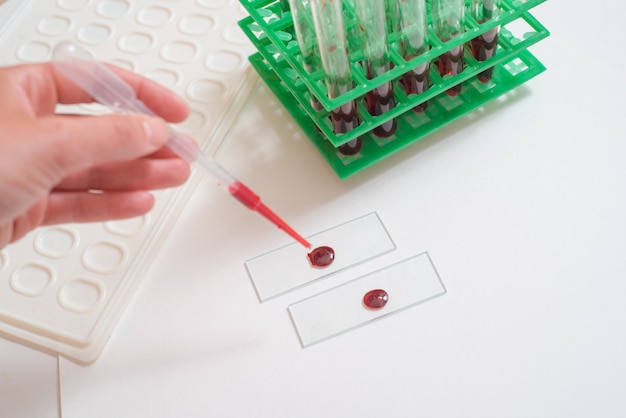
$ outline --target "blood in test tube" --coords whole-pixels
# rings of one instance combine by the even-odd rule
[[[464,0],[431,0],[431,15],[434,32],[441,41],[447,42],[461,35],[465,31],[464,22],[465,4]],[[459,74],[463,71],[464,63],[463,59],[464,49],[464,45],[462,44],[452,48],[438,57],[437,64],[441,76],[455,76]],[[461,91],[461,84],[457,84],[446,91],[449,96],[457,96]]]
[[[484,61],[494,56],[496,51],[499,33],[498,27],[496,27],[475,38],[470,41],[470,50],[474,58],[478,61]],[[493,67],[489,67],[477,75],[477,79],[482,83],[487,83],[492,79],[493,71]]]
[[[337,98],[349,92],[353,87],[351,63],[348,48],[347,33],[344,20],[342,0],[315,0],[310,3],[322,66],[324,73],[324,82],[326,86],[329,98]],[[356,101],[352,99],[332,110],[330,117],[333,127],[333,132],[338,135],[347,133],[360,126],[360,119],[357,108]],[[355,155],[361,150],[362,144],[361,138],[357,137],[338,147],[338,151],[345,155]]]
[[[357,110],[355,101],[350,101],[347,103],[340,106],[332,111],[330,117],[333,124],[333,131],[336,133],[347,133],[359,126],[360,121]],[[362,147],[362,141],[360,137],[358,137],[338,147],[339,152],[345,155],[353,155],[358,153]]]
[[[381,309],[385,306],[389,299],[388,294],[385,290],[381,289],[374,289],[369,291],[364,295],[363,300],[363,305],[368,309],[373,310],[377,310]]]
[[[421,55],[429,50],[428,37],[428,29],[425,0],[404,0],[395,2],[396,6],[390,9],[395,14],[391,16],[392,26],[392,30],[397,34],[399,50],[405,61],[411,60]],[[409,70],[403,74],[400,81],[403,86],[407,95],[418,95],[423,93],[428,90],[430,83],[430,62],[424,62]],[[424,113],[429,103],[425,101],[412,108],[415,113]]]
[[[480,62],[484,61],[494,56],[496,52],[499,34],[499,26],[491,29],[471,40],[469,44],[470,51],[475,59]],[[470,14],[480,25],[498,16],[500,11],[500,0],[472,0],[470,7]],[[477,79],[482,83],[487,83],[492,79],[493,71],[493,66],[478,74]]]
[[[361,138],[357,138],[347,142],[347,143],[343,144],[337,148],[340,153],[347,156],[355,155],[359,153],[362,148],[362,142]]]
[[[402,79],[402,84],[404,87],[407,95],[414,94],[421,94],[428,90],[430,82],[430,78],[429,74],[430,70],[430,65],[428,62],[419,65],[403,74]],[[425,101],[412,108],[415,113],[422,113],[428,108],[428,101]],[[404,60],[409,60],[414,57],[408,56]]]
[[[366,98],[367,109],[370,114],[374,116],[379,116],[384,114],[395,107],[395,98],[393,89],[393,85],[391,82],[387,82],[382,85],[373,89],[367,93]],[[397,128],[397,123],[395,118],[387,121],[373,129],[372,132],[379,137],[388,137],[394,134]],[[369,65],[366,72],[368,79],[375,78],[374,72]]]
[[[314,249],[309,253],[307,255],[313,267],[326,267],[330,265],[334,261],[335,255],[334,249],[328,246],[321,246]]]
[[[454,76],[459,74],[462,72],[464,64],[463,59],[464,45],[460,45],[455,47],[439,56],[437,63],[441,75],[449,75]],[[456,96],[460,93],[462,88],[461,84],[457,84],[446,91],[449,96]]]
[[[391,67],[388,56],[387,26],[385,1],[376,0],[360,0],[355,2],[356,28],[355,32],[359,42],[359,46],[363,55],[362,61],[367,79],[373,80],[387,72]],[[373,88],[367,92],[365,100],[369,114],[373,116],[381,116],[393,109],[396,104],[392,81],[387,81],[377,87]],[[379,137],[391,137],[397,129],[397,121],[393,117],[372,129],[373,134]]]

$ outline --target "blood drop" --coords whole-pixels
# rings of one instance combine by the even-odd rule
[[[335,254],[334,250],[330,247],[326,246],[322,246],[314,249],[309,253],[307,255],[313,267],[326,267],[331,264],[334,260]]]
[[[366,308],[373,310],[377,310],[383,308],[386,304],[388,300],[388,295],[386,291],[381,289],[375,289],[369,291],[364,295],[363,299],[363,303]]]

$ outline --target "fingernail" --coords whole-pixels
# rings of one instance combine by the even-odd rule
[[[146,118],[142,123],[146,136],[150,145],[156,148],[162,146],[166,142],[167,138],[167,129],[164,122],[159,119],[155,118]]]

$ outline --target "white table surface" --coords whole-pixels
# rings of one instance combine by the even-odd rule
[[[243,266],[245,260],[290,242],[282,233],[231,201],[207,181],[199,186],[99,360],[87,367],[59,358],[59,389],[55,357],[0,339],[0,392],[13,394],[3,417],[47,416],[39,410],[45,402],[49,416],[77,417],[483,417],[622,417],[626,415],[626,225],[624,116],[626,88],[621,79],[626,59],[618,42],[623,36],[622,21],[626,6],[614,0],[602,2],[603,17],[595,19],[582,1],[549,2],[533,11],[553,34],[531,49],[549,69],[501,101],[487,105],[478,118],[465,118],[362,174],[340,182],[263,85],[259,85],[217,157],[305,236],[374,210],[378,212],[399,248],[394,252],[313,285],[260,304]],[[423,251],[429,252],[448,291],[446,295],[325,342],[302,350],[286,311],[288,304],[338,283]]]
[[[4,417],[29,417],[56,418],[60,416],[59,390],[58,379],[58,356],[50,354],[45,354],[7,339],[0,338],[0,414]]]

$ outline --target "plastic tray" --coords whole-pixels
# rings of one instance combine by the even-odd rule
[[[88,48],[98,59],[115,63],[150,77],[179,93],[189,101],[192,114],[178,129],[195,137],[204,151],[213,155],[257,78],[245,59],[254,50],[236,24],[244,15],[235,0],[199,0],[180,3],[164,0],[145,2],[129,0],[10,0],[0,6],[0,65],[48,60],[53,47],[59,40],[71,40]],[[201,179],[195,172],[184,187],[158,192],[156,206],[147,216],[119,222],[57,226],[37,229],[19,242],[0,251],[0,333],[11,338],[61,354],[79,362],[92,362],[99,356],[116,324],[140,283],[181,210]],[[81,105],[59,108],[62,112],[93,113],[102,111],[99,107]]]
[[[361,65],[359,51],[351,48],[352,69],[354,88],[341,96],[331,99],[327,97],[322,70],[309,75],[303,68],[297,43],[293,37],[293,26],[290,13],[283,11],[279,2],[274,0],[239,0],[251,16],[238,22],[259,52],[249,58],[260,75],[303,129],[340,178],[348,177],[400,150],[475,109],[517,87],[546,69],[527,49],[550,34],[528,11],[546,0],[502,0],[503,11],[500,16],[481,25],[466,15],[466,32],[448,42],[440,42],[432,32],[429,38],[431,50],[409,61],[404,60],[391,43],[390,58],[394,65],[393,69],[372,80],[366,79]],[[480,62],[474,59],[466,47],[464,71],[457,76],[441,78],[433,64],[430,73],[431,85],[428,91],[420,95],[407,96],[399,84],[399,78],[407,71],[427,61],[433,62],[440,55],[497,26],[501,26],[497,53],[490,59]],[[377,117],[370,116],[361,100],[367,92],[389,81],[396,83],[394,90],[397,106],[391,111]],[[359,113],[362,121],[359,127],[347,133],[336,135],[329,120],[329,114],[332,109],[357,98]],[[399,124],[395,135],[389,138],[377,138],[369,132],[386,122],[395,117]],[[355,156],[342,156],[335,148],[359,136],[363,138],[363,149]],[[475,76],[490,67],[495,67],[491,83],[481,85]],[[461,95],[449,98],[444,92],[456,84],[463,84]],[[424,101],[430,102],[425,114],[417,115],[410,110]],[[351,24],[351,1],[344,1],[348,32]],[[310,103],[310,93],[325,107],[320,111],[315,110]]]

